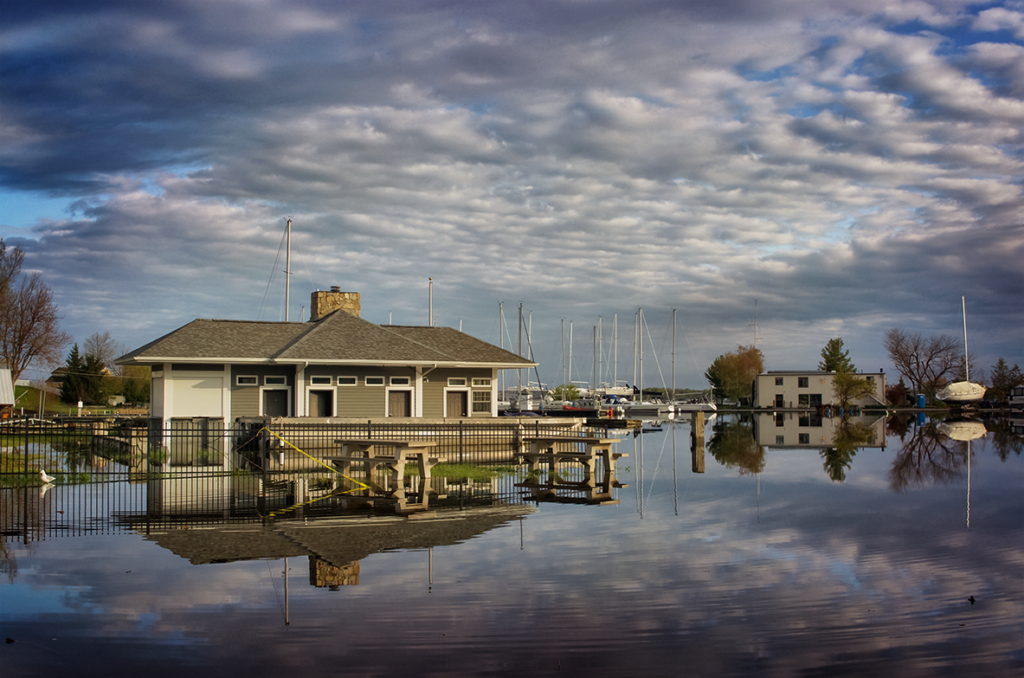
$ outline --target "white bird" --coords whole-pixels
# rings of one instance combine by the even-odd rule
[[[40,470],[39,472],[41,480],[45,483],[53,483],[56,479],[56,478],[47,474],[44,470]]]

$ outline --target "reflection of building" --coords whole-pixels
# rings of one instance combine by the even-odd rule
[[[756,376],[754,386],[754,406],[783,409],[800,408],[815,408],[822,405],[839,404],[833,386],[834,373],[822,371],[770,371]],[[885,405],[886,380],[884,372],[878,373],[856,373],[857,377],[867,379],[875,384],[875,392],[873,396],[866,396],[853,402],[860,406],[876,405]]]
[[[775,447],[820,449],[834,447],[839,443],[843,443],[843,435],[851,432],[855,426],[858,440],[853,441],[856,447],[872,447],[885,449],[885,416],[862,416],[843,419],[838,417],[822,417],[814,412],[779,412],[777,413],[757,413],[754,418],[754,435],[758,445],[767,448]]]

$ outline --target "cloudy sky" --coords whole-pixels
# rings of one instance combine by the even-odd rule
[[[999,356],[1024,365],[1024,1],[970,3],[959,0],[800,0],[483,2],[470,0],[61,2],[5,2],[0,36],[0,238],[27,251],[26,269],[42,272],[76,341],[106,330],[130,349],[197,318],[284,319],[282,238],[286,216],[293,219],[290,319],[308,316],[309,292],[336,285],[362,294],[363,317],[379,323],[427,324],[430,277],[435,319],[499,344],[498,302],[503,303],[513,343],[518,305],[531,314],[534,347],[544,382],[562,381],[561,327],[574,324],[574,380],[591,378],[593,327],[601,318],[606,356],[618,318],[618,378],[632,382],[634,315],[642,306],[652,340],[645,342],[645,384],[670,383],[672,308],[678,314],[677,385],[703,385],[702,372],[716,356],[756,338],[770,369],[813,368],[827,339],[842,336],[858,368],[891,371],[881,342],[887,328],[961,337],[961,296],[966,295],[972,357],[986,372]]]

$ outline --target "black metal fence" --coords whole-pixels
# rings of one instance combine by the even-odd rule
[[[578,421],[539,418],[529,422],[497,420],[491,423],[466,420],[448,423],[426,423],[415,420],[399,422],[320,423],[276,422],[261,419],[241,420],[228,425],[222,419],[162,419],[41,421],[13,422],[0,426],[0,481],[10,482],[14,478],[31,479],[43,472],[65,484],[118,477],[139,478],[151,474],[198,475],[239,470],[297,471],[325,466],[324,459],[339,453],[342,440],[353,439],[434,441],[431,456],[437,456],[443,463],[514,464],[523,436],[546,434],[572,436],[584,433]]]

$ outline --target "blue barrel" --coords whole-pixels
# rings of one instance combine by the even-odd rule
[[[926,407],[925,400],[925,394],[917,394],[917,407],[923,409]]]

